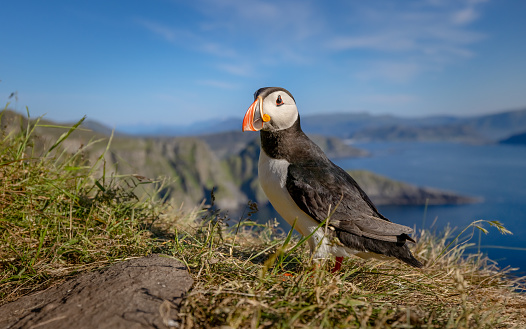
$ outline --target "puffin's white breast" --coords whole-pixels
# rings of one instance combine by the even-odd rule
[[[263,190],[271,203],[278,213],[291,225],[297,217],[295,228],[304,236],[311,234],[320,224],[304,212],[298,207],[290,195],[286,187],[287,175],[289,162],[283,159],[276,159],[270,158],[261,148],[258,166],[258,172],[260,184]],[[337,256],[347,256],[356,253],[345,247],[342,247],[331,244],[325,238],[323,242],[315,252],[314,258],[325,258],[329,252]],[[324,229],[320,228],[308,241],[312,252],[323,237]]]

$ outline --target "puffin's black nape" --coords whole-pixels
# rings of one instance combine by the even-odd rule
[[[287,90],[283,88],[279,87],[265,87],[258,89],[254,94],[254,100],[256,100],[258,96],[262,96],[262,98],[264,98],[270,94],[276,91],[282,91],[286,93],[295,101],[295,100],[291,93]]]

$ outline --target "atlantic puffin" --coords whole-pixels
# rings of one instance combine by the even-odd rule
[[[305,237],[314,232],[308,242],[314,260],[325,259],[332,254],[337,258],[333,272],[340,270],[343,258],[354,255],[366,258],[373,257],[394,257],[414,267],[420,268],[424,265],[414,257],[408,247],[407,241],[415,242],[409,235],[414,231],[406,226],[394,223],[381,214],[367,195],[347,172],[331,162],[319,147],[307,137],[301,128],[299,114],[294,97],[288,90],[278,87],[265,87],[255,91],[254,100],[244,115],[242,131],[260,131],[261,147],[258,165],[258,174],[261,187],[276,211],[291,225],[295,222],[295,229]],[[328,218],[327,227],[317,227]]]

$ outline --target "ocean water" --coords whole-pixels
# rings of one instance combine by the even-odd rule
[[[503,145],[475,145],[459,143],[435,142],[384,142],[380,143],[361,143],[354,146],[371,151],[371,157],[342,159],[334,160],[336,164],[345,169],[365,169],[398,180],[421,186],[433,187],[482,198],[483,202],[472,204],[460,205],[422,206],[379,206],[379,211],[392,221],[418,229],[429,228],[441,233],[447,225],[456,228],[457,234],[472,222],[479,219],[500,221],[514,235],[503,235],[488,225],[483,225],[490,233],[480,235],[480,250],[503,267],[509,266],[520,269],[515,274],[520,275],[526,274],[526,147]],[[284,231],[291,228],[271,209],[263,209],[257,217],[266,218],[278,217]],[[472,250],[476,253],[479,243],[479,234],[477,229],[471,242],[478,244]]]

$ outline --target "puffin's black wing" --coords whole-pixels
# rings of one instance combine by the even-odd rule
[[[409,227],[393,223],[388,220],[379,213],[365,193],[358,185],[351,176],[328,160],[324,164],[300,165],[289,164],[286,186],[289,193],[297,206],[318,222],[323,222],[330,214],[329,225],[335,228],[334,234],[347,247],[361,251],[368,251],[397,258],[412,266],[420,268],[424,265],[413,256],[405,242],[406,240],[415,241],[408,236],[413,230]]]
[[[411,238],[406,234],[412,233],[412,229],[406,226],[393,223],[379,213],[369,198],[349,174],[328,160],[321,163],[317,162],[309,164],[289,164],[286,187],[290,195],[300,209],[319,222],[323,221],[331,214],[328,224],[335,228],[356,235],[384,241],[401,242]]]

